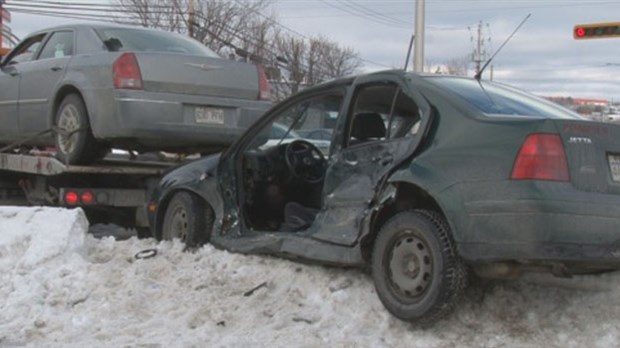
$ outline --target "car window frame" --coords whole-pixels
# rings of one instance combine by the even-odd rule
[[[17,47],[10,52],[2,61],[0,65],[3,68],[7,66],[14,66],[16,65],[34,61],[36,60],[42,48],[46,43],[50,33],[48,32],[39,32],[28,37],[19,43]],[[14,57],[24,52],[25,48],[30,47],[33,43],[28,42],[39,36],[42,36],[42,38],[39,42],[41,43],[32,56],[30,60],[21,62],[17,62],[11,63]]]
[[[70,57],[75,55],[77,50],[76,47],[76,42],[77,36],[75,30],[70,28],[65,28],[48,32],[45,39],[38,51],[36,57],[33,61],[45,60],[52,59],[61,59],[66,57]],[[43,52],[55,34],[64,32],[70,32],[72,35],[72,51],[70,55],[66,55],[62,57],[58,57],[40,58]]]
[[[343,139],[343,145],[342,150],[355,149],[359,147],[370,146],[382,142],[387,142],[408,136],[414,136],[417,132],[413,133],[408,130],[404,135],[394,138],[392,134],[392,127],[397,103],[400,95],[408,96],[400,82],[392,80],[377,80],[375,81],[370,81],[356,86],[351,99],[351,107],[347,114],[346,127],[346,133]],[[357,101],[363,91],[367,88],[377,87],[386,86],[394,87],[394,93],[391,99],[389,114],[387,116],[386,130],[385,137],[380,139],[365,141],[360,143],[352,144],[350,142],[353,129],[353,122],[355,117],[357,105]],[[420,116],[419,120],[410,127],[412,129],[422,121]],[[420,107],[416,102],[417,112],[419,116],[421,113]],[[415,104],[416,101],[412,98]]]
[[[347,101],[347,97],[346,90],[339,88],[333,88],[325,91],[321,91],[301,96],[298,96],[289,102],[266,114],[264,118],[259,121],[255,124],[255,128],[247,133],[248,138],[240,139],[243,143],[236,152],[240,151],[243,152],[252,147],[256,139],[260,139],[260,134],[265,131],[267,125],[271,124],[273,128],[274,121],[293,108],[304,104],[309,105],[318,100],[338,96],[340,99],[340,104],[338,112],[338,118],[342,117]],[[296,130],[288,126],[286,135],[283,138],[271,140],[277,140],[281,143],[288,138],[288,134],[296,134]],[[329,153],[331,153],[334,143],[333,137],[330,141],[330,146]],[[334,125],[333,132],[336,132],[336,125]],[[295,120],[299,121],[299,117]],[[302,136],[298,138],[304,139]],[[271,129],[269,133],[271,136]]]

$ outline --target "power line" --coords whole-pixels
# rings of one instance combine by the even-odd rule
[[[106,22],[110,22],[110,15],[100,14],[103,12],[110,14],[127,14],[127,8],[119,4],[97,4],[82,2],[52,1],[40,0],[41,1],[23,0],[8,0],[7,8],[14,12],[37,15],[51,16],[55,17]],[[305,39],[309,39],[309,37],[290,28],[271,17],[263,15],[260,11],[254,11],[255,14],[265,19],[272,24],[277,26]],[[153,5],[149,7],[151,15],[166,14],[176,10],[181,14],[185,13],[174,6],[158,5]],[[117,23],[135,25],[135,16],[120,16],[114,19]],[[236,37],[243,42],[247,42],[261,49],[265,49],[248,37]],[[390,68],[390,66],[359,57],[361,61],[375,65]],[[160,28],[169,30],[178,28],[167,27],[163,25],[159,25]],[[238,0],[234,0],[239,6],[248,6]],[[226,27],[226,31],[230,33],[232,29]]]
[[[6,4],[18,5],[19,4],[43,5],[47,5],[57,7],[64,7],[64,8],[76,6],[84,7],[97,8],[123,8],[126,6],[119,4],[115,4],[111,3],[105,4],[100,3],[84,2],[76,2],[56,1],[34,0],[6,0]],[[165,5],[154,4],[150,4],[148,9],[157,8],[172,8],[171,6]]]
[[[309,39],[309,37],[279,22],[274,20],[274,19],[263,14],[259,11],[254,11],[257,15],[270,21],[275,25],[276,25],[296,35],[306,39]],[[376,62],[360,57],[360,60],[369,63],[379,66],[385,67],[387,68],[391,68],[393,67],[380,63]],[[244,5],[238,0],[234,0],[237,4],[242,5]]]
[[[344,4],[339,1],[337,2],[325,0],[319,0],[323,3],[331,7],[356,17],[360,17],[366,20],[372,21],[372,22],[380,24],[387,26],[398,27],[402,27],[390,21],[365,14],[359,10],[354,8],[351,10],[349,4]]]
[[[398,24],[392,19],[387,19],[372,13],[365,8],[361,8],[358,6],[352,3],[339,0],[337,2],[324,0],[319,0],[323,3],[331,7],[352,15],[358,17],[383,25],[390,26],[403,27],[402,24]]]

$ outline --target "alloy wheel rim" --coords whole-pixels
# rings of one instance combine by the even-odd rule
[[[58,120],[58,128],[62,131],[57,133],[59,148],[60,151],[65,154],[72,153],[77,145],[77,138],[78,136],[76,131],[80,129],[80,121],[78,109],[73,105],[66,105],[63,109]]]

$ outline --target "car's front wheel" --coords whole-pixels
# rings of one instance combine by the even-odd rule
[[[381,229],[375,242],[372,258],[372,273],[377,293],[385,307],[395,316],[406,321],[427,325],[441,318],[451,311],[466,286],[467,270],[457,254],[447,223],[439,214],[424,210],[399,213],[389,220]]]
[[[91,132],[89,119],[86,107],[81,97],[76,94],[70,94],[63,99],[57,111],[55,121],[55,140],[57,151],[57,157],[63,162],[67,164],[88,164],[101,158],[105,153],[95,139]]]
[[[164,216],[162,232],[162,239],[167,240],[178,239],[189,247],[195,247],[203,245],[209,241],[213,218],[213,214],[211,210],[203,200],[194,194],[187,192],[179,192],[174,195],[168,205]]]

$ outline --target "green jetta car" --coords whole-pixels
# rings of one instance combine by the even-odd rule
[[[387,309],[398,318],[427,325],[448,313],[460,297],[472,272],[483,277],[512,278],[524,271],[548,271],[558,276],[605,271],[620,268],[620,126],[593,122],[557,105],[505,85],[454,76],[418,75],[401,71],[385,71],[334,81],[306,90],[274,106],[223,154],[203,158],[172,170],[163,177],[149,205],[153,236],[162,239],[180,238],[190,246],[209,242],[219,248],[242,253],[261,253],[333,265],[371,268],[378,295]],[[292,142],[269,138],[275,122],[301,135],[310,129],[328,128],[332,134],[327,155],[302,137]]]

